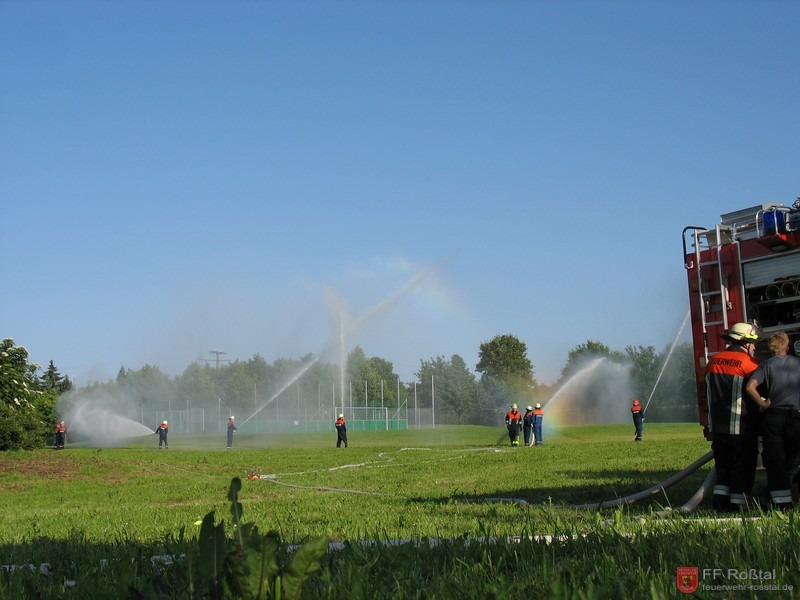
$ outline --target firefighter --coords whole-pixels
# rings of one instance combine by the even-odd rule
[[[543,443],[542,431],[543,417],[543,412],[542,407],[540,403],[536,403],[534,408],[533,421],[533,429],[535,445],[542,445]]]
[[[632,419],[635,426],[635,434],[634,441],[642,441],[643,426],[644,414],[644,410],[638,399],[634,399],[631,408]]]
[[[169,449],[168,442],[168,423],[165,419],[156,429],[154,432],[159,435],[159,449],[161,449],[163,444],[164,449]]]
[[[235,418],[232,414],[229,418],[227,425],[227,444],[226,449],[232,449],[233,439],[234,433],[237,429],[234,423]]]
[[[343,444],[346,449],[348,446],[347,435],[347,431],[344,416],[344,414],[339,414],[335,422],[335,426],[337,433],[337,438],[336,447],[340,448]]]
[[[790,340],[784,332],[776,332],[771,337],[768,343],[773,356],[760,365],[751,376],[746,385],[747,393],[763,413],[760,431],[763,439],[763,456],[771,505],[781,510],[792,508],[791,478],[796,468],[800,451],[800,358],[789,354]],[[759,393],[758,387],[764,383],[764,397]]]
[[[56,426],[54,430],[55,434],[55,438],[54,449],[56,450],[63,449],[65,444],[66,432],[65,421],[61,420]]]
[[[718,511],[727,512],[745,503],[744,495],[752,490],[758,454],[758,406],[743,393],[747,379],[759,365],[753,357],[758,336],[754,326],[748,323],[737,323],[721,337],[729,343],[726,349],[710,357],[706,369],[705,379],[709,411],[709,430],[712,436],[712,448],[716,471],[716,479],[712,499],[712,507]]]
[[[519,446],[519,432],[522,419],[522,415],[519,412],[516,404],[512,404],[511,409],[506,415],[505,422],[510,440],[511,446]]]
[[[526,411],[523,416],[523,422],[524,444],[526,447],[531,445],[531,441],[533,426],[533,406],[527,406]]]

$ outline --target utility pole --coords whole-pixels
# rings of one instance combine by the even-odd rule
[[[208,352],[215,355],[215,367],[219,368],[220,362],[228,362],[228,361],[224,359],[220,359],[220,355],[228,354],[224,351],[218,350],[212,350]]]

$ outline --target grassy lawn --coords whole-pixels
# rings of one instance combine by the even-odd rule
[[[577,426],[550,433],[542,447],[510,448],[503,428],[442,426],[429,430],[351,433],[349,449],[335,449],[335,434],[238,435],[233,450],[224,450],[224,436],[170,437],[170,450],[158,450],[155,436],[133,439],[120,448],[100,449],[71,444],[64,450],[0,454],[0,562],[7,564],[47,563],[75,578],[59,592],[76,598],[82,573],[110,556],[130,564],[130,557],[186,553],[200,532],[200,522],[211,510],[230,533],[232,526],[228,489],[234,476],[243,482],[238,498],[245,520],[263,532],[275,531],[286,548],[322,536],[346,549],[324,560],[319,576],[306,582],[303,597],[327,593],[332,597],[351,597],[369,572],[396,581],[387,587],[363,588],[371,597],[449,597],[454,585],[478,590],[474,597],[502,596],[508,588],[496,580],[513,570],[515,584],[540,597],[571,597],[581,589],[595,589],[597,597],[620,597],[620,565],[638,564],[638,575],[621,586],[627,597],[675,597],[675,570],[680,564],[762,569],[792,564],[794,571],[781,570],[782,584],[797,584],[799,538],[793,515],[760,515],[721,522],[703,506],[689,515],[659,516],[662,508],[680,506],[698,489],[712,466],[708,463],[680,483],[633,505],[611,510],[584,510],[575,506],[628,496],[662,482],[708,452],[709,447],[696,424],[648,424],[643,443],[632,442],[632,426]],[[149,590],[157,597],[192,597],[185,586],[159,596],[154,581],[164,576],[146,572],[128,575],[117,572],[105,584],[113,590],[120,577],[134,577],[126,586]],[[521,551],[547,562],[535,568],[515,563]],[[7,593],[19,591],[21,576],[6,576]],[[409,575],[414,568],[426,573],[424,589]],[[46,586],[36,592],[41,597],[61,597]],[[419,546],[427,537],[439,540],[435,547]],[[573,579],[576,573],[595,574],[585,582]],[[360,544],[382,540],[391,544],[376,547]],[[768,543],[762,542],[765,529],[774,528]],[[743,543],[756,554],[740,550]]]

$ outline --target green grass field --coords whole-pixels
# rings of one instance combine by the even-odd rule
[[[589,510],[574,507],[624,497],[659,484],[709,451],[696,424],[648,424],[643,443],[632,442],[632,426],[585,426],[560,429],[537,448],[510,448],[503,428],[441,426],[431,430],[350,433],[350,448],[335,449],[335,434],[260,436],[239,433],[232,450],[224,450],[224,436],[170,437],[170,450],[157,450],[156,436],[133,439],[120,448],[98,449],[69,443],[66,450],[0,454],[0,562],[6,565],[49,564],[47,576],[18,571],[0,580],[1,597],[35,593],[37,597],[86,597],[87,587],[100,597],[239,597],[231,590],[195,589],[180,562],[159,571],[147,557],[194,555],[201,521],[211,510],[230,536],[233,528],[228,490],[235,476],[243,482],[238,497],[244,520],[262,532],[277,531],[285,561],[289,561],[288,549],[322,536],[334,544],[317,571],[304,582],[301,597],[502,597],[518,590],[539,597],[680,597],[675,580],[676,567],[774,570],[778,585],[798,587],[798,534],[794,514],[759,514],[720,521],[703,505],[685,517],[661,511],[682,505],[699,488],[712,466],[708,463],[679,483],[641,502],[615,509]],[[707,590],[700,597],[765,597],[751,591]],[[795,597],[793,590],[771,590],[777,597]]]

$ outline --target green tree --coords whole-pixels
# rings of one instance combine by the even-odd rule
[[[347,370],[350,384],[352,388],[352,398],[353,406],[366,406],[375,407],[379,406],[392,407],[397,407],[397,393],[395,387],[397,376],[394,372],[392,363],[384,359],[377,357],[368,358],[362,348],[358,346],[348,355]],[[344,392],[349,393],[349,389]]]
[[[0,343],[0,450],[31,449],[40,447],[46,443],[52,423],[55,394],[42,391],[42,384],[37,375],[38,365],[28,363],[29,354],[26,348],[15,345],[13,339],[7,338]]]
[[[42,389],[45,391],[54,391],[59,393],[64,393],[72,388],[72,384],[68,377],[61,375],[55,366],[53,361],[51,360],[41,379],[42,385]]]
[[[641,346],[627,346],[625,350],[627,357],[631,364],[631,375],[633,386],[633,394],[644,403],[650,395],[653,390],[664,360],[664,355],[657,354],[654,347],[650,346],[645,347]]]
[[[606,358],[614,362],[622,363],[626,357],[623,353],[611,350],[608,346],[599,342],[591,340],[587,340],[587,342],[574,347],[573,349],[569,351],[566,364],[562,370],[561,377],[559,381],[563,383],[578,371],[585,366],[588,361],[597,358]]]
[[[438,421],[447,423],[476,424],[483,422],[482,410],[485,402],[485,392],[462,358],[456,354],[449,361],[440,356],[427,361],[421,361],[420,370],[414,375],[423,383],[433,382],[434,387],[427,385],[420,386],[419,395],[423,406],[430,406],[432,402],[431,393],[435,393],[435,401]]]
[[[514,336],[509,334],[496,335],[492,340],[480,344],[479,359],[476,370],[481,373],[481,382],[493,406],[498,408],[512,403],[523,404],[532,397],[536,384],[533,374],[533,366],[527,355],[527,345]]]
[[[693,347],[691,343],[681,343],[671,349],[667,347],[659,357],[659,364],[663,366],[663,373],[653,384],[652,397],[644,400],[649,402],[647,410],[647,420],[666,422],[696,421],[698,417]]]

